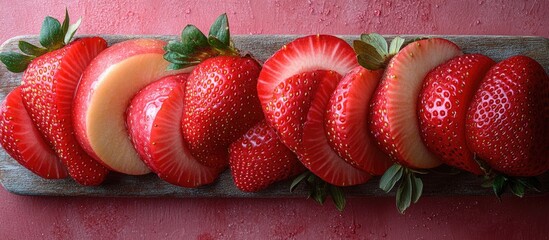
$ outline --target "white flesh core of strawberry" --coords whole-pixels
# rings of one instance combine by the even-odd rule
[[[447,40],[434,38],[414,42],[408,45],[395,56],[390,62],[382,81],[386,81],[385,86],[387,89],[386,96],[388,116],[391,127],[391,131],[390,135],[395,139],[404,139],[395,141],[397,145],[395,148],[399,150],[403,160],[417,168],[431,168],[440,165],[440,161],[427,148],[423,143],[420,134],[417,113],[417,100],[424,79],[429,72],[436,67],[454,57],[463,54],[458,46]]]

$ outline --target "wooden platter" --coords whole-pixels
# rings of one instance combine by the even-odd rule
[[[225,171],[216,183],[196,189],[190,189],[171,185],[161,180],[153,174],[142,176],[130,176],[114,173],[110,175],[103,185],[95,187],[87,187],[79,185],[70,179],[56,180],[47,180],[36,176],[13,160],[4,150],[0,148],[0,182],[9,192],[22,195],[68,196],[140,197],[212,197],[281,198],[306,196],[306,189],[300,186],[293,192],[289,191],[290,181],[281,182],[259,193],[245,193],[240,191],[234,186],[229,171]],[[482,53],[498,61],[517,54],[527,55],[537,60],[549,73],[549,39],[540,37],[518,36],[438,36],[451,40],[461,47],[465,53]],[[483,178],[464,173],[455,174],[439,173],[434,172],[422,177],[425,185],[424,190],[424,195],[483,195],[492,194],[491,190],[480,187]],[[241,35],[232,37],[238,48],[250,53],[261,62],[265,61],[268,57],[285,44],[298,37],[289,35]],[[359,186],[345,188],[346,195],[351,197],[374,196],[385,196],[386,194],[377,187],[379,178],[377,176],[367,183]],[[3,100],[10,91],[20,84],[21,74],[9,73],[3,65],[0,69],[0,100]],[[166,40],[174,40],[179,36],[135,35],[130,36],[122,35],[103,35],[110,45],[127,39],[144,38],[152,38]],[[20,36],[8,40],[0,46],[0,52],[11,51],[16,51],[18,41],[22,40],[37,43],[37,36]],[[539,177],[544,187],[541,194],[547,194],[549,190],[549,172]],[[359,36],[339,36],[351,43]],[[407,39],[412,39],[420,36],[402,36]],[[435,170],[448,171],[447,167]],[[394,36],[386,36],[389,40]]]

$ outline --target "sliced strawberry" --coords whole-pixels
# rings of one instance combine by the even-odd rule
[[[86,185],[96,185],[101,183],[108,173],[107,169],[87,155],[78,143],[75,137],[72,121],[72,109],[74,94],[82,73],[86,67],[96,55],[107,47],[106,41],[98,37],[79,39],[62,48],[38,57],[31,62],[24,73],[21,92],[24,104],[36,126],[54,148],[59,158],[66,166],[71,177],[81,184]]]
[[[549,163],[549,78],[541,65],[531,58],[524,56],[514,56],[498,63],[491,68],[482,81],[478,91],[474,95],[467,117],[466,128],[468,144],[472,151],[494,169],[509,176],[536,176],[546,171]]]
[[[484,174],[479,165],[474,159],[473,154],[469,149],[466,142],[465,125],[467,110],[470,105],[472,98],[485,74],[495,62],[491,59],[481,54],[467,54],[456,57],[432,70],[425,79],[418,101],[418,114],[421,134],[423,141],[429,150],[433,152],[440,160],[449,165],[480,175]]]
[[[340,79],[340,75],[332,71],[327,71],[328,77],[324,78],[314,96],[303,127],[303,133],[302,148],[298,149],[297,153],[302,163],[314,174],[330,184],[338,186],[348,186],[360,184],[368,181],[372,176],[354,167],[338,156],[338,155],[329,145],[324,126],[324,117],[331,95],[337,87]]]
[[[339,81],[340,76],[335,74],[330,74],[325,70],[318,70],[316,71],[304,72],[293,76],[280,83],[274,91],[271,101],[264,110],[269,123],[278,133],[282,142],[294,152],[301,148],[303,127],[305,121],[310,107],[311,102],[321,82],[326,78],[332,78],[327,81]]]
[[[250,128],[263,119],[261,107],[256,95],[257,78],[261,68],[258,62],[249,57],[219,56],[210,58],[199,64],[191,73],[187,82],[185,92],[185,107],[181,124],[184,137],[191,152],[202,164],[216,168],[228,166],[228,146]]]
[[[344,76],[330,99],[325,118],[325,127],[330,146],[337,152],[339,156],[355,167],[374,175],[382,175],[392,163],[389,157],[380,150],[374,140],[369,131],[367,118],[369,110],[369,102],[381,78],[383,71],[371,71],[360,66],[352,70]]]
[[[370,120],[370,128],[381,149],[399,163],[408,167],[417,169],[432,168],[438,166],[440,162],[435,155],[428,151],[421,139],[417,114],[417,100],[423,81],[427,73],[439,65],[454,57],[462,54],[458,46],[448,40],[437,38],[431,38],[410,43],[391,59],[381,82],[375,93],[371,103]]]
[[[240,190],[248,192],[255,192],[266,188],[274,182],[280,181],[296,175],[306,170],[298,160],[296,155],[281,142],[277,135],[275,130],[268,125],[266,121],[262,121],[251,129],[245,134],[231,145],[229,149],[230,163],[231,170],[235,184]]]
[[[50,146],[47,141],[43,139],[42,135],[34,125],[22,102],[21,95],[21,87],[17,87],[12,92],[8,94],[0,107],[0,143],[9,155],[22,165],[34,173],[41,177],[49,179],[60,179],[68,176],[67,170],[57,157],[54,150]]]
[[[183,73],[177,75],[169,76],[152,83],[139,92],[133,99],[127,111],[126,123],[133,143],[137,151],[146,164],[162,179],[172,184],[185,187],[197,187],[214,182],[217,178],[220,171],[200,164],[191,154],[183,140],[180,123],[184,106],[184,92],[183,87],[188,75]]]
[[[343,40],[334,36],[324,35],[312,35],[299,38],[286,45],[278,51],[266,61],[260,74],[258,79],[257,90],[263,109],[265,110],[272,99],[275,89],[284,81],[297,74],[319,70],[331,70],[343,75],[353,68],[358,66],[355,53],[350,45]]]

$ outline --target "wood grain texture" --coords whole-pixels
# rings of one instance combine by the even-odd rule
[[[281,182],[260,193],[243,193],[234,186],[229,171],[224,172],[216,183],[196,189],[190,189],[171,185],[161,180],[153,174],[142,176],[128,176],[112,172],[105,183],[97,187],[86,187],[76,184],[72,179],[54,180],[48,180],[40,178],[21,166],[1,149],[0,154],[0,182],[9,192],[24,195],[73,196],[164,197],[234,197],[257,198],[300,197],[306,196],[305,188],[297,188],[293,193],[289,192],[289,181]],[[514,55],[520,54],[529,56],[540,62],[547,72],[549,68],[549,40],[541,37],[490,36],[441,36],[454,42],[461,47],[465,53],[482,53],[498,61]],[[425,186],[424,195],[483,195],[492,194],[490,189],[480,188],[481,178],[465,173],[454,175],[432,173],[423,177]],[[296,38],[296,36],[284,35],[241,35],[232,37],[237,47],[252,54],[255,58],[262,62],[286,43]],[[387,195],[377,187],[379,178],[374,178],[366,184],[345,188],[346,194],[352,197]],[[0,67],[0,100],[4,99],[11,90],[20,84],[21,74],[9,73],[5,67]],[[175,40],[178,36],[150,36],[136,35],[132,36],[114,35],[103,35],[110,45],[127,39],[144,38],[152,38],[166,40]],[[15,51],[19,40],[24,40],[37,43],[37,36],[21,36],[7,40],[0,48],[0,52]],[[549,192],[549,173],[539,177],[543,184],[542,194]],[[350,42],[359,36],[339,36]],[[402,36],[409,40],[419,36]],[[386,36],[389,40],[394,36]]]

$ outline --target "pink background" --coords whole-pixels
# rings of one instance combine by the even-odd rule
[[[30,197],[13,195],[0,188],[0,235],[4,239],[73,239],[79,237],[100,237],[104,239],[140,238],[193,239],[227,239],[258,238],[285,239],[289,238],[334,239],[346,238],[357,239],[547,239],[549,220],[549,195],[521,198],[504,197],[501,203],[491,196],[477,197],[425,197],[404,215],[397,214],[393,198],[370,198],[350,199],[346,211],[340,214],[330,202],[321,207],[305,199],[179,199]],[[0,0],[0,43],[16,35],[38,33],[43,19],[47,14],[61,19],[66,5],[73,17],[83,16],[83,25],[78,33],[105,34],[178,34],[186,24],[191,23],[205,30],[220,13],[227,12],[233,34],[356,34],[373,31],[386,34],[485,34],[549,36],[549,1],[540,0],[518,1],[403,1],[322,1],[318,0],[250,1],[220,1],[216,0],[190,1],[156,1],[104,0],[52,1],[38,0],[30,1]]]

